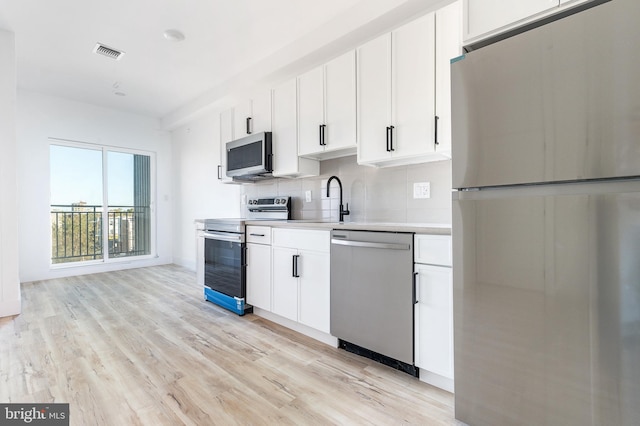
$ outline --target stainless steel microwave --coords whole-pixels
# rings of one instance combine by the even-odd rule
[[[254,134],[226,143],[227,175],[238,181],[254,181],[272,178],[273,163],[272,162],[272,136],[271,132],[263,132]]]

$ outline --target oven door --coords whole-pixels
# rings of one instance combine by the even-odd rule
[[[204,243],[204,260],[203,264],[204,272],[203,277],[205,286],[217,292],[233,298],[245,298],[245,277],[246,273],[245,256],[245,246],[244,235],[231,233],[208,231],[203,231]]]

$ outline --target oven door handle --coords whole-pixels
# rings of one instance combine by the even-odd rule
[[[203,233],[204,238],[225,241],[235,242],[242,243],[244,239],[242,234],[233,234],[218,232],[207,231]]]

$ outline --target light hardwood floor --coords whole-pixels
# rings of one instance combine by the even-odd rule
[[[203,300],[201,288],[195,284],[195,274],[173,265],[90,275],[22,284],[23,313],[16,317],[0,319],[0,402],[69,402],[71,425],[109,425],[346,424],[415,424],[426,425],[457,424],[453,418],[453,396],[409,376],[366,359],[323,344],[253,315],[239,317]]]

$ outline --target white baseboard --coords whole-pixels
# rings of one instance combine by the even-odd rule
[[[420,368],[420,375],[419,379],[424,382],[449,392],[454,393],[454,379],[453,379],[436,374]]]
[[[324,343],[333,347],[338,347],[338,339],[330,334],[320,331],[270,312],[263,309],[254,307],[253,313],[256,315],[278,324]]]

